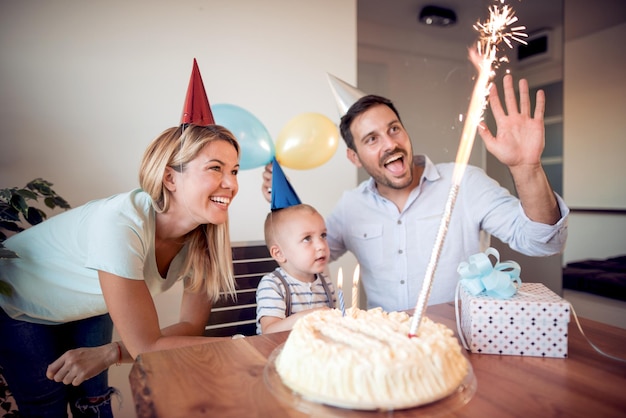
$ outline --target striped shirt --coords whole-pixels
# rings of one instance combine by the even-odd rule
[[[257,311],[257,334],[261,334],[260,319],[265,316],[270,316],[282,319],[286,317],[286,295],[284,286],[281,280],[273,272],[265,275],[261,280],[256,291]],[[281,267],[277,268],[286,280],[291,294],[291,308],[292,314],[310,309],[328,306],[328,299],[321,280],[322,274],[319,274],[315,281],[311,283],[306,283],[294,278],[287,273]],[[332,282],[324,277],[332,297],[333,306],[335,306],[336,300],[334,288]]]

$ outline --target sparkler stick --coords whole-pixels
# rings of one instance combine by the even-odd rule
[[[513,11],[507,4],[499,8],[495,4],[489,8],[490,15],[488,20],[484,23],[477,23],[474,27],[479,33],[479,39],[477,43],[477,51],[470,51],[470,59],[477,68],[478,74],[471,98],[456,158],[452,179],[452,183],[429,263],[426,270],[424,280],[414,312],[408,337],[414,337],[418,335],[418,328],[425,311],[432,286],[433,279],[452,214],[464,172],[468,162],[478,125],[481,120],[486,104],[486,98],[489,91],[490,81],[494,73],[493,66],[506,59],[497,59],[498,45],[502,42],[506,42],[507,46],[512,47],[511,39],[526,44],[522,37],[528,37],[523,31],[525,26],[510,28],[508,27],[517,21]]]

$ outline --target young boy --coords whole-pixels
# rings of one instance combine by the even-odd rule
[[[323,218],[312,206],[305,204],[298,204],[270,212],[265,221],[265,240],[271,256],[278,262],[279,267],[262,278],[256,291],[257,309],[257,334],[290,330],[297,319],[317,309],[333,308],[335,303],[334,289],[331,282],[325,279],[323,273],[329,261],[329,249],[326,239],[326,226]]]

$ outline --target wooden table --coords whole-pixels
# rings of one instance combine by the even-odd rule
[[[568,359],[468,354],[477,382],[477,391],[468,403],[442,415],[441,409],[425,407],[399,411],[375,412],[352,411],[319,405],[315,416],[363,417],[409,417],[420,416],[483,417],[626,417],[626,363],[609,359],[596,352],[584,338],[573,320],[569,324]],[[227,340],[167,351],[148,353],[138,356],[130,374],[130,381],[138,417],[289,417],[303,417],[312,415],[282,398],[278,399],[264,381],[263,376],[268,357],[287,337],[288,333],[279,333],[234,340]],[[626,330],[581,318],[583,332],[603,351],[621,357],[626,357]],[[427,316],[456,330],[453,303],[428,307]]]

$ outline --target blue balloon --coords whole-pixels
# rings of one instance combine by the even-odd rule
[[[210,106],[216,123],[225,127],[233,133],[239,142],[240,146],[240,169],[244,170],[264,166],[272,161],[275,154],[275,148],[271,136],[263,124],[250,112],[240,107],[230,104],[218,104]]]

